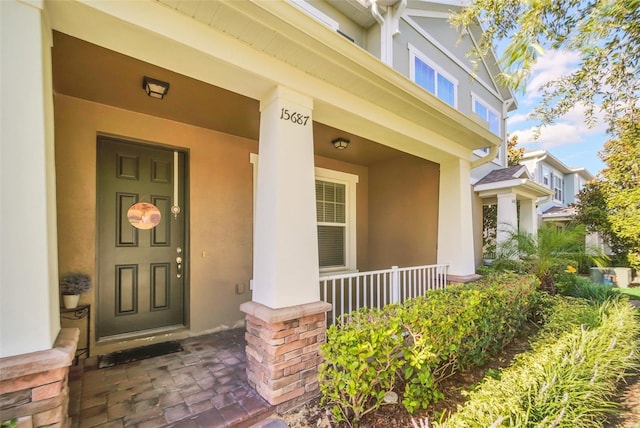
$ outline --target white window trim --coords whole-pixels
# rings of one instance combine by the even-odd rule
[[[564,204],[565,195],[564,194],[564,188],[565,184],[564,175],[558,174],[559,175],[555,175],[551,176],[553,177],[552,190],[554,191],[553,200],[557,202],[560,202]],[[560,193],[560,197],[559,199],[556,197],[557,193]],[[556,186],[556,185],[559,181],[560,187]]]
[[[421,14],[412,9],[407,9],[401,18],[424,38],[430,42],[435,47],[459,66],[463,70],[473,77],[473,80],[482,86],[493,95],[502,100],[502,96],[500,95],[499,86],[489,71],[489,68],[484,57],[481,59],[490,77],[493,86],[487,83],[478,76],[470,67],[465,64],[455,55],[441,44],[437,39],[427,32],[414,20],[409,16],[421,16]],[[470,36],[473,43],[477,46],[477,44],[472,34],[468,31],[465,32]],[[437,18],[437,16],[432,17]]]
[[[408,46],[410,61],[410,78],[416,85],[415,64],[415,59],[416,57],[428,66],[432,68],[435,72],[450,81],[454,86],[454,101],[453,108],[458,109],[458,80],[448,73],[441,67],[436,64],[432,61],[423,53],[409,42]],[[435,88],[436,92],[434,96],[448,105],[448,103],[440,98],[437,93],[437,78],[436,76]],[[425,89],[423,89],[427,92],[432,93]]]
[[[502,135],[502,126],[504,123],[504,119],[502,115],[495,109],[490,106],[484,99],[473,92],[471,92],[471,110],[472,114],[477,114],[475,111],[475,102],[477,101],[490,111],[497,115],[499,122],[499,132],[498,136],[502,138],[503,141],[500,147],[496,156],[492,161],[494,164],[501,165],[503,148],[507,145]],[[478,149],[474,150],[474,154],[481,157],[486,155],[489,151],[488,147],[487,149]],[[483,118],[481,118],[484,124],[487,121]],[[489,129],[487,123],[487,129]]]
[[[553,187],[551,180],[552,174],[552,170],[544,165],[541,165],[540,172],[541,170],[540,177],[540,184],[550,189],[554,188]],[[548,179],[548,183],[544,183],[545,176],[546,175]]]
[[[357,257],[356,208],[356,185],[360,179],[357,175],[323,168],[315,167],[315,179],[324,181],[337,183],[345,185],[346,216],[345,233],[345,266],[332,267],[326,268],[320,268],[320,274],[326,274],[345,271],[355,272],[357,264]]]
[[[317,167],[315,167],[315,179],[343,184],[345,185],[346,216],[345,235],[345,266],[332,267],[328,268],[320,268],[320,274],[328,275],[338,272],[357,272],[357,255],[356,194],[356,185],[359,181],[359,177],[353,174]],[[254,153],[250,153],[250,162],[253,167],[253,222],[255,227],[255,219],[256,197],[258,170],[258,163],[259,155]]]
[[[471,92],[471,108],[472,112],[477,114],[475,111],[475,103],[477,102],[483,105],[486,109],[495,114],[498,119],[498,134],[495,134],[502,138],[502,128],[503,118],[501,113],[484,100],[484,99],[473,92]]]

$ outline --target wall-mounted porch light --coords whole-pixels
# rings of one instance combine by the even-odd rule
[[[340,137],[333,140],[332,139],[332,143],[336,149],[342,150],[347,148],[350,143],[350,140],[345,138]]]
[[[144,75],[142,86],[146,92],[148,96],[159,99],[163,99],[168,92],[170,84],[167,82],[162,81],[145,76]]]

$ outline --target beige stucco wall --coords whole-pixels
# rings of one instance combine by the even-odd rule
[[[189,254],[190,281],[187,312],[189,327],[179,334],[193,335],[243,324],[244,315],[238,310],[240,304],[251,299],[248,283],[252,275],[253,168],[248,155],[258,151],[258,142],[213,131],[62,95],[55,95],[56,155],[59,249],[59,269],[61,273],[75,270],[89,272],[95,279],[96,271],[96,137],[100,133],[128,140],[153,143],[188,150],[189,218],[190,237]],[[357,202],[357,268],[362,271],[389,267],[393,265],[406,266],[436,263],[439,165],[407,155],[401,155],[396,158],[368,166],[356,165],[319,156],[314,157],[316,166],[357,175],[356,198]],[[132,343],[95,342],[93,335],[92,354],[127,347]],[[95,304],[95,293],[83,295],[81,303]],[[237,295],[236,284],[245,285],[245,292]]]
[[[258,142],[201,128],[58,94],[55,98],[56,154],[59,248],[59,272],[84,271],[96,277],[96,135],[101,134],[116,136],[126,140],[152,143],[188,150],[189,212],[190,243],[189,248],[190,285],[188,303],[189,329],[173,335],[193,335],[243,324],[244,315],[238,309],[240,304],[251,299],[248,283],[252,275],[253,168],[248,155],[258,151]],[[316,155],[315,166],[358,175],[356,191],[357,207],[357,264],[360,271],[369,269],[369,211],[368,168]],[[131,346],[130,341],[96,343],[92,333],[92,355]],[[90,303],[95,307],[95,289],[82,297],[81,303]],[[236,294],[236,284],[244,284],[246,292]],[[167,336],[163,335],[155,340],[167,340]]]
[[[209,130],[57,94],[55,99],[56,155],[59,247],[59,269],[61,273],[73,270],[87,271],[95,278],[96,264],[96,134],[101,133],[118,136],[129,140],[151,142],[189,150],[190,234],[190,295],[189,300],[190,334],[197,334],[242,323],[244,317],[238,308],[241,303],[250,299],[249,280],[252,275],[252,167],[249,161],[249,153],[257,151],[257,142]],[[81,303],[94,303],[94,292],[83,296]],[[245,284],[244,294],[236,294],[236,284]],[[99,351],[92,345],[92,355]]]
[[[396,265],[400,267],[433,264],[437,261],[437,248],[439,165],[431,162],[407,155],[403,155],[396,158],[369,166],[369,268],[373,270],[387,268]]]

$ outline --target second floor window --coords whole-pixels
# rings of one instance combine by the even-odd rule
[[[485,102],[474,96],[472,97],[473,107],[473,111],[481,117],[484,121],[488,122],[490,131],[499,136],[501,135],[500,130],[500,116],[497,111],[490,107]]]
[[[549,188],[551,188],[550,175],[550,171],[547,169],[543,167],[542,168],[542,181],[543,185]]]
[[[411,79],[426,90],[453,107],[457,108],[457,81],[438,67],[428,61],[410,46],[411,60]]]
[[[564,202],[563,195],[563,178],[554,175],[553,177],[554,187],[553,186],[554,194],[554,198],[555,200],[560,202]]]

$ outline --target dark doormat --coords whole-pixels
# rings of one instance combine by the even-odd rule
[[[156,344],[148,345],[131,349],[119,351],[108,354],[98,355],[98,368],[105,368],[150,358],[182,351],[183,348],[179,341],[171,341]]]

